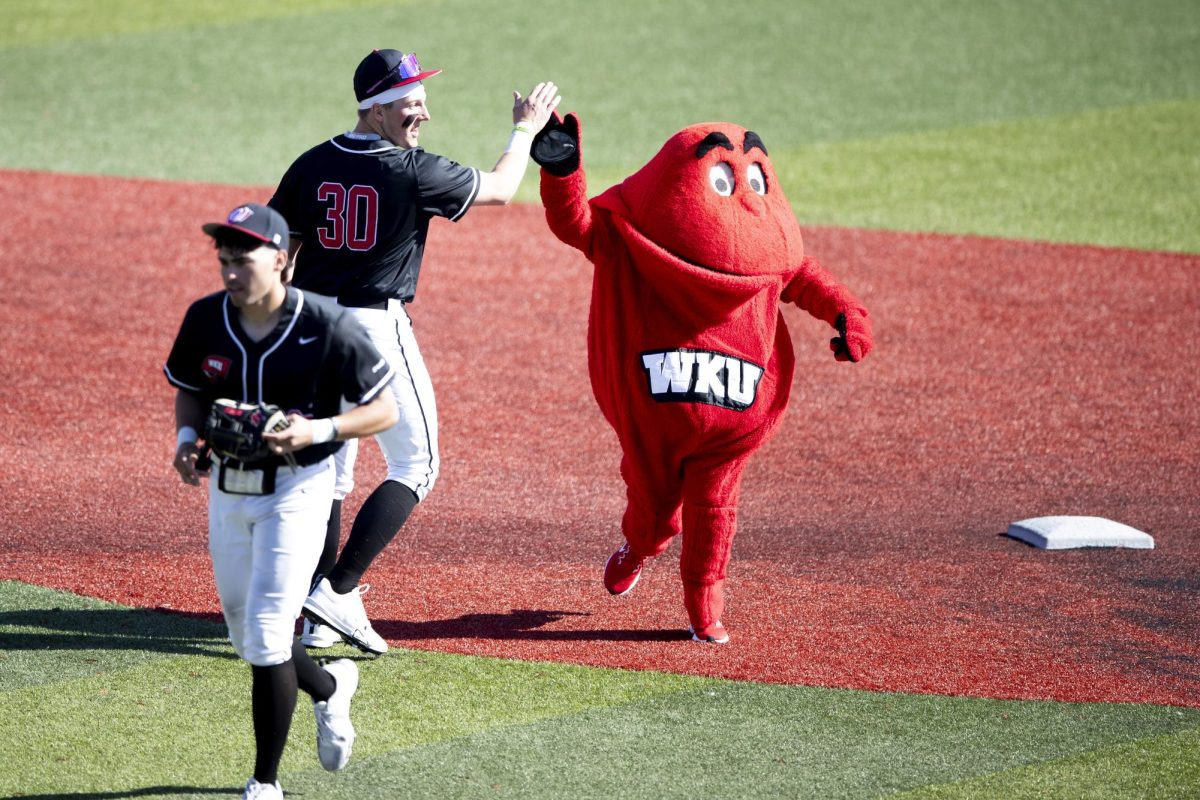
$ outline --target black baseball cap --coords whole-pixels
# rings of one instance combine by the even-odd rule
[[[377,49],[368,54],[359,64],[354,75],[354,87],[357,100],[361,103],[382,95],[394,89],[414,83],[439,74],[442,70],[423,70],[415,53],[405,53],[392,49]]]
[[[224,223],[207,223],[202,226],[202,230],[210,236],[216,236],[220,231],[227,230],[235,231],[249,236],[279,250],[287,251],[289,247],[289,227],[284,217],[271,207],[255,203],[249,203],[237,207],[230,212]]]

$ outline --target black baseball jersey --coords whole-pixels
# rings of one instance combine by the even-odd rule
[[[404,149],[374,135],[342,134],[307,151],[288,168],[269,204],[287,219],[291,233],[302,242],[291,283],[300,288],[337,298],[345,305],[364,306],[391,298],[411,301],[414,297],[430,220],[436,215],[456,221],[465,214],[479,191],[479,171],[418,148]]]
[[[288,287],[283,313],[274,331],[259,342],[252,341],[241,328],[237,311],[223,290],[200,299],[189,307],[163,371],[171,384],[198,397],[207,406],[220,397],[247,403],[267,402],[310,418],[332,417],[340,413],[342,397],[354,405],[368,402],[387,386],[394,372],[354,318],[344,309],[326,298]],[[293,454],[300,465],[314,464],[341,448],[341,441],[309,446]]]

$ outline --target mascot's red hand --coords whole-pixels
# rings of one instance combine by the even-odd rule
[[[838,361],[859,362],[873,349],[873,340],[870,320],[865,309],[851,308],[837,316],[835,325],[840,335],[830,340],[830,347]]]
[[[578,119],[574,113],[568,114],[565,120],[556,111],[534,138],[531,149],[531,155],[534,161],[551,174],[558,177],[568,176],[579,169],[581,157],[581,144]]]
[[[867,310],[848,289],[838,283],[814,258],[805,256],[797,275],[785,289],[781,297],[784,302],[792,302],[805,311],[835,327],[840,335],[830,340],[830,347],[838,361],[856,362],[865,357],[873,347],[872,329]]]
[[[531,153],[536,162],[543,165],[540,178],[540,190],[548,224],[551,230],[561,241],[588,254],[591,247],[592,225],[592,210],[587,195],[587,183],[581,157],[580,121],[574,113],[568,114],[564,120],[556,111],[535,140]]]

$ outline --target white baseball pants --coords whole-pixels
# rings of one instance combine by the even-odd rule
[[[411,320],[402,302],[392,299],[386,309],[348,309],[366,330],[371,340],[397,373],[389,385],[398,405],[400,417],[396,424],[375,436],[387,464],[387,479],[397,481],[412,489],[420,501],[425,498],[435,483],[440,467],[437,412],[432,383],[415,338]],[[352,491],[354,484],[353,474],[359,440],[350,440],[335,456],[337,474],[334,499],[342,499]]]
[[[294,474],[286,465],[278,469],[274,494],[255,496],[227,494],[218,488],[217,464],[209,480],[209,548],[218,594],[233,646],[240,657],[255,666],[270,666],[286,662],[291,658],[296,620],[300,614],[324,543],[326,518],[332,501],[335,471],[332,457],[313,465],[298,468]]]

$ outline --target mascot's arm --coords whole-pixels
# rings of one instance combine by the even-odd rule
[[[840,335],[831,340],[830,346],[837,360],[858,362],[873,349],[872,327],[867,311],[856,297],[845,287],[840,284],[813,258],[805,257],[795,278],[785,288],[781,298],[785,302],[793,302],[801,309],[835,327]]]
[[[592,212],[587,196],[586,176],[582,167],[581,140],[578,117],[572,112],[563,119],[556,113],[534,140],[531,152],[533,159],[542,166],[540,188],[548,224],[552,231],[561,241],[588,254],[592,229]]]

